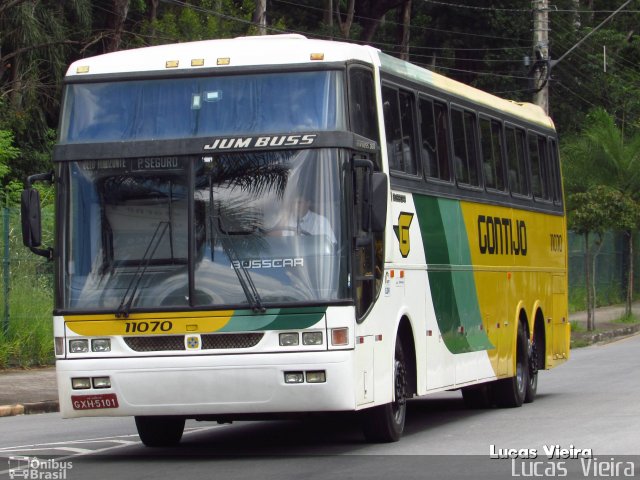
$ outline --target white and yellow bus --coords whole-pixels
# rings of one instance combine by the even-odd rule
[[[227,421],[314,412],[359,411],[365,436],[372,441],[396,441],[403,433],[407,398],[458,388],[469,406],[518,406],[535,398],[539,370],[552,368],[568,359],[566,228],[555,130],[551,120],[537,107],[506,101],[392,57],[370,47],[286,35],[205,41],[124,51],[80,60],[66,74],[59,137],[54,153],[55,172],[31,177],[23,196],[24,243],[36,253],[52,257],[56,267],[54,334],[60,406],[63,416],[134,416],[141,439],[149,447],[179,443],[186,419]],[[31,182],[52,179],[57,192],[55,246],[41,248],[38,195]]]

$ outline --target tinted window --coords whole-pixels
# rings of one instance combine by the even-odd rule
[[[349,97],[350,117],[352,130],[356,133],[365,137],[379,142],[379,137],[377,125],[376,106],[374,91],[374,85],[372,73],[361,68],[352,68],[349,73],[350,82]]]
[[[415,117],[413,95],[409,92],[385,86],[383,90],[384,121],[387,140],[387,149],[390,169],[411,174],[417,174],[417,165],[415,151],[415,143],[414,121]]]
[[[482,156],[482,166],[485,185],[487,188],[504,191],[506,185],[504,167],[502,156],[501,124],[496,120],[492,120],[485,118],[480,118],[480,129]]]
[[[528,137],[529,155],[531,167],[531,181],[533,196],[540,199],[549,199],[550,197],[548,171],[547,173],[548,157],[546,139],[542,136],[530,133]]]
[[[453,156],[456,179],[460,183],[475,186],[479,185],[478,165],[476,147],[476,116],[470,112],[457,109],[451,109],[454,158]]]
[[[419,106],[421,123],[420,127],[422,138],[421,153],[428,170],[427,173],[429,177],[450,181],[450,175],[447,138],[448,132],[448,117],[446,104],[439,102],[435,102],[430,99],[420,98]]]
[[[523,195],[528,195],[527,176],[525,150],[525,131],[511,127],[507,127],[505,130],[508,165],[508,171],[509,185],[512,193]]]

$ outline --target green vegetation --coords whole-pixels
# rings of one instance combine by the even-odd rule
[[[634,315],[626,315],[616,320],[615,322],[627,325],[632,325],[640,323],[640,318]]]

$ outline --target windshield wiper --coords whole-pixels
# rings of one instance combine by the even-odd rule
[[[157,226],[149,242],[142,258],[129,284],[116,313],[116,318],[128,318],[129,312],[141,280],[157,250],[164,235],[170,226],[170,222],[166,221],[160,221]]]
[[[215,233],[220,235],[211,235],[211,243],[212,261],[214,249],[213,242],[216,237],[220,238],[221,244],[225,253],[229,259],[243,291],[248,303],[254,312],[264,313],[266,309],[263,305],[258,291],[251,276],[239,258],[228,233],[224,228],[220,228],[217,222],[217,217],[210,215],[209,220],[212,230],[215,229]],[[214,209],[213,180],[211,174],[209,177],[209,201],[213,212]]]
[[[220,229],[216,230],[222,234],[220,238],[223,249],[229,259],[247,300],[249,304],[254,312],[264,313],[266,309],[263,305],[258,291],[251,276],[240,260],[228,234]]]

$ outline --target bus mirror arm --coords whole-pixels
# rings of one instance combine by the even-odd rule
[[[41,212],[41,204],[39,191],[31,187],[35,181],[44,181],[53,182],[54,178],[53,172],[48,173],[33,175],[28,177],[23,191],[21,197],[21,220],[23,244],[31,250],[35,254],[46,257],[50,260],[53,258],[53,248],[48,248],[44,249],[40,248],[42,241]]]

